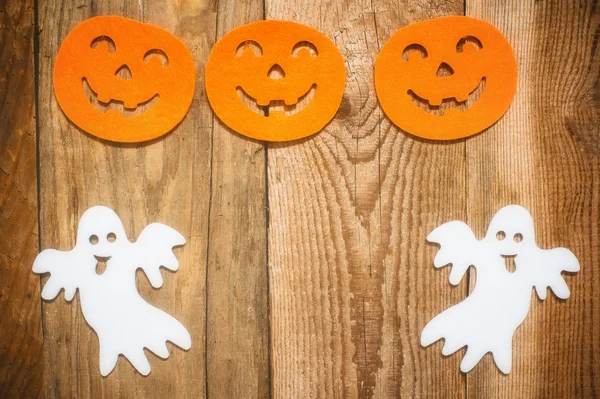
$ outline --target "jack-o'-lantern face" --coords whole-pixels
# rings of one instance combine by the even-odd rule
[[[224,123],[239,133],[256,139],[270,141],[284,141],[298,139],[318,132],[333,118],[341,102],[345,83],[345,69],[343,59],[338,49],[328,38],[313,28],[287,21],[262,21],[240,27],[230,32],[215,44],[206,66],[205,83],[208,98],[215,113]]]
[[[482,131],[497,121],[507,111],[514,97],[517,81],[517,66],[511,47],[506,39],[495,27],[484,21],[462,16],[439,18],[412,24],[396,32],[383,47],[377,58],[375,66],[375,84],[378,98],[382,108],[391,121],[402,129],[414,135],[428,139],[449,140],[467,137]]]
[[[111,16],[101,16],[86,20],[75,27],[67,36],[61,46],[56,58],[53,77],[54,91],[59,104],[68,118],[85,131],[100,138],[120,142],[137,142],[150,140],[165,134],[174,128],[183,118],[191,105],[195,88],[195,68],[191,53],[183,43],[170,33],[160,28],[121,17]]]

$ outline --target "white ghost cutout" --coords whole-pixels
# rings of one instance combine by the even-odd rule
[[[186,241],[182,235],[166,225],[154,223],[144,228],[137,241],[133,243],[128,240],[121,221],[114,211],[104,206],[96,206],[87,210],[80,218],[76,246],[70,251],[45,250],[38,255],[33,266],[33,271],[40,274],[50,272],[50,277],[42,291],[42,297],[46,300],[53,300],[64,287],[66,300],[71,301],[79,289],[82,312],[86,320],[98,335],[100,350],[100,371],[102,376],[107,376],[115,367],[120,354],[124,355],[142,375],[149,375],[151,367],[144,353],[144,347],[165,359],[170,355],[165,341],[169,341],[185,350],[191,347],[191,335],[180,322],[165,312],[151,305],[140,296],[136,286],[136,269],[141,268],[146,274],[153,287],[159,288],[163,285],[160,266],[175,271],[180,265],[172,251],[172,247],[184,245]],[[106,269],[101,275],[96,273],[97,262],[106,260]]]
[[[441,247],[434,260],[434,264],[437,269],[451,263],[450,284],[457,285],[471,264],[476,268],[476,284],[471,294],[464,300],[436,316],[424,328],[421,335],[421,346],[427,346],[440,339],[445,338],[442,353],[448,356],[466,345],[467,349],[460,366],[462,372],[468,372],[490,351],[497,366],[505,375],[511,371],[512,359],[512,340],[514,332],[527,316],[530,306],[532,286],[541,300],[545,299],[548,287],[561,299],[569,298],[570,292],[561,272],[577,272],[580,268],[578,261],[572,252],[565,248],[545,250],[538,248],[535,241],[533,221],[528,211],[521,206],[510,205],[500,209],[491,221],[485,238],[479,241],[468,226],[460,221],[453,221],[440,226],[427,236],[428,241],[438,243]],[[516,269],[512,272],[508,271],[505,265],[504,257],[513,257]]]

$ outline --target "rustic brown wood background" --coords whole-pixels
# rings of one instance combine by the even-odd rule
[[[363,397],[600,397],[600,6],[596,0],[418,0],[402,1],[212,0],[0,0],[0,397],[144,397],[148,398]],[[99,374],[97,337],[83,319],[77,299],[70,305],[61,298],[48,303],[40,301],[40,278],[29,271],[39,249],[73,247],[78,218],[90,205],[110,205],[122,218],[129,235],[134,238],[148,222],[163,222],[184,233],[189,243],[178,251],[182,269],[166,274],[164,287],[155,291],[141,274],[137,280],[143,296],[181,320],[192,334],[193,345],[189,353],[175,348],[166,362],[150,354],[152,374],[142,378],[124,358],[106,379]],[[510,202],[525,205],[534,215],[538,243],[543,247],[566,246],[581,260],[582,272],[566,278],[573,295],[566,301],[533,299],[529,316],[515,334],[512,373],[506,377],[498,371],[489,355],[467,376],[457,369],[463,351],[446,358],[441,355],[441,344],[420,348],[419,332],[434,315],[465,297],[475,276],[453,289],[447,282],[448,270],[435,271],[431,263],[437,248],[425,242],[428,231],[452,218],[467,221],[481,238],[494,212]],[[52,92],[51,75],[55,55],[66,34],[85,18],[107,14],[121,15],[161,26],[183,39],[193,53],[199,78],[194,102],[184,122],[172,133],[147,145],[121,145],[100,141],[75,128],[60,110]],[[373,62],[380,48],[396,30],[414,21],[445,15],[467,15],[487,20],[499,28],[513,44],[520,71],[518,93],[509,111],[499,123],[478,136],[450,143],[434,143],[416,139],[398,130],[382,115],[373,88]],[[261,19],[291,19],[320,29],[334,41],[346,59],[347,85],[342,106],[333,122],[317,136],[287,144],[267,144],[248,140],[230,131],[211,113],[203,87],[204,66],[213,43],[234,27]]]

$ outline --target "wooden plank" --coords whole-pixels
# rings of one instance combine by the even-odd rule
[[[565,246],[575,253],[581,264],[581,272],[565,278],[572,292],[568,300],[562,301],[551,295],[543,302],[532,295],[532,305],[528,317],[517,331],[513,341],[513,368],[509,377],[503,376],[495,367],[488,354],[468,377],[468,394],[474,397],[596,397],[600,395],[598,349],[600,338],[600,260],[598,256],[600,248],[600,107],[599,102],[600,54],[597,50],[600,30],[600,12],[596,1],[562,2],[467,0],[467,15],[487,20],[504,32],[513,46],[518,62],[520,74],[516,98],[510,110],[500,122],[488,131],[467,141],[469,223],[481,238],[493,214],[504,205],[515,203],[528,207],[534,218],[536,239],[541,248]]]
[[[465,297],[465,284],[451,290],[447,285],[448,270],[435,272],[432,263],[436,248],[425,241],[427,234],[441,223],[455,218],[465,219],[466,202],[464,141],[440,144],[414,138],[391,126],[378,106],[373,84],[373,63],[380,48],[395,31],[411,22],[442,15],[463,13],[463,1],[427,2],[328,2],[324,3],[267,1],[266,19],[289,19],[315,27],[334,40],[346,60],[347,84],[342,105],[336,117],[322,133],[299,142],[270,146],[268,159],[270,216],[269,249],[271,287],[273,390],[275,396],[348,397],[375,397],[462,396],[465,391],[464,379],[458,372],[458,359],[445,359],[440,355],[441,345],[423,350],[419,343],[420,330],[436,313]]]
[[[129,238],[134,239],[149,222],[161,222],[171,226],[186,236],[187,244],[176,252],[182,266],[177,273],[163,273],[166,282],[160,290],[153,290],[144,275],[138,275],[138,285],[143,298],[173,315],[185,325],[192,335],[192,348],[188,353],[170,345],[171,356],[164,362],[149,353],[152,375],[143,378],[122,356],[114,372],[106,378],[99,376],[98,339],[83,319],[78,301],[68,304],[61,298],[43,305],[45,350],[49,365],[45,370],[46,397],[204,397],[205,390],[205,287],[210,176],[210,161],[212,117],[203,93],[202,79],[198,79],[195,99],[187,117],[174,131],[158,140],[143,144],[121,145],[98,140],[74,127],[60,110],[53,94],[51,81],[53,62],[60,44],[69,31],[84,19],[97,15],[120,15],[162,26],[182,39],[192,51],[200,77],[214,37],[215,27],[214,10],[210,4],[184,1],[128,1],[106,0],[101,2],[44,0],[39,2],[40,46],[39,104],[40,200],[41,248],[72,249],[79,217],[88,207],[101,204],[112,207],[121,217]]]
[[[39,297],[39,280],[30,270],[37,252],[38,243],[37,186],[35,127],[34,18],[33,1],[0,1],[0,316],[0,397],[41,397],[43,388],[43,344]]]
[[[209,397],[226,398],[268,398],[270,390],[268,333],[269,335],[266,223],[266,193],[265,160],[266,154],[263,143],[251,140],[232,131],[214,117],[212,165],[212,198],[210,212],[210,238],[208,264],[207,307],[207,392]],[[263,18],[263,2],[258,0],[248,2],[244,1],[229,0],[218,2],[217,35],[218,39],[236,27]]]

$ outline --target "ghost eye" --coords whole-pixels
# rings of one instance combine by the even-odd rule
[[[504,240],[506,237],[506,235],[504,231],[498,231],[496,235],[496,238],[500,241]]]
[[[318,51],[316,47],[313,43],[306,41],[301,41],[294,45],[293,49],[292,50],[292,56],[296,57],[303,53],[306,54],[307,52],[310,56],[314,57],[318,57]]]
[[[169,62],[168,57],[164,51],[159,49],[150,49],[144,56],[144,61],[148,62],[154,59],[156,59],[160,61],[163,67],[167,67]]]
[[[514,242],[519,243],[523,240],[523,237],[521,233],[518,233],[513,236],[513,238]]]
[[[99,241],[99,240],[98,236],[94,235],[92,235],[89,237],[89,241],[92,245],[96,245]]]
[[[111,243],[115,242],[117,237],[115,233],[112,232],[107,235],[107,240]]]
[[[96,38],[91,42],[91,48],[103,50],[112,53],[116,52],[116,47],[115,43],[110,37],[106,36],[100,36]]]
[[[245,41],[239,44],[236,50],[236,56],[249,55],[262,56],[263,52],[262,48],[256,41],[248,40],[250,41]]]
[[[428,54],[426,49],[422,45],[414,43],[408,46],[403,50],[402,57],[402,61],[408,61],[412,59],[427,58]]]
[[[475,51],[483,48],[482,44],[480,40],[473,36],[468,36],[461,38],[457,44],[456,49],[457,52],[461,53],[464,51]]]

